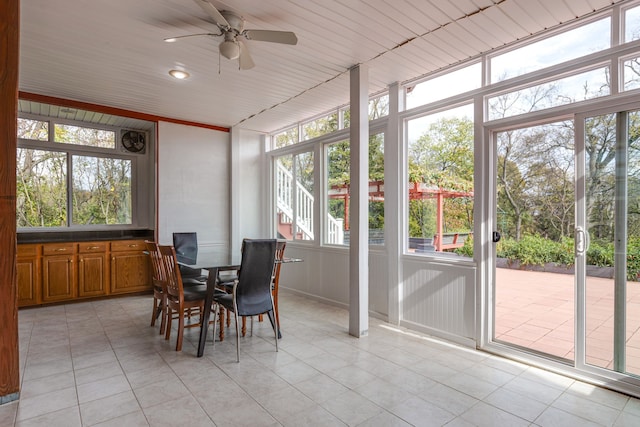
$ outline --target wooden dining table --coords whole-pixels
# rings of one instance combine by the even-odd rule
[[[192,269],[208,270],[208,275],[206,283],[207,289],[205,301],[201,321],[201,326],[197,353],[197,357],[203,357],[211,314],[211,307],[213,303],[214,296],[216,292],[223,292],[217,288],[218,276],[220,272],[238,270],[240,266],[227,263],[229,259],[228,253],[222,252],[200,252],[199,250],[196,259],[177,255],[177,260],[178,264],[186,266]],[[275,261],[278,263],[285,264],[298,262],[302,262],[302,259],[285,257],[284,259]],[[268,316],[273,328],[275,328],[275,320],[273,312]],[[221,319],[221,327],[220,336],[223,337],[223,323]],[[278,328],[278,338],[281,338],[280,328]]]

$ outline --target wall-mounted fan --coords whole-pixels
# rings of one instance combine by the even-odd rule
[[[174,42],[182,38],[198,36],[223,36],[224,40],[219,45],[219,53],[226,58],[232,60],[238,59],[239,63],[239,68],[244,70],[253,68],[255,64],[252,59],[246,44],[242,39],[254,41],[262,41],[293,45],[297,44],[297,37],[293,32],[268,30],[244,29],[245,21],[243,17],[234,12],[225,10],[219,11],[207,0],[194,0],[208,14],[212,21],[218,28],[219,33],[209,33],[191,34],[163,39],[167,42]]]
[[[146,149],[146,133],[142,131],[132,130],[126,130],[122,131],[121,138],[121,146],[123,150],[127,152],[140,154],[144,154]]]

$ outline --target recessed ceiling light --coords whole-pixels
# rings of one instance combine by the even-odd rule
[[[191,76],[190,75],[187,71],[177,69],[173,69],[169,71],[169,74],[173,77],[177,79],[185,79]]]

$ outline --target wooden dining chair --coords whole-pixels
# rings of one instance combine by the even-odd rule
[[[238,317],[251,317],[267,313],[273,321],[274,317],[274,305],[272,289],[272,284],[275,261],[277,240],[273,239],[244,239],[242,245],[242,255],[238,278],[234,282],[232,292],[215,295],[214,300],[218,305],[217,315],[220,319],[223,315],[223,309],[234,312],[236,331],[236,344],[237,360],[239,363],[239,350],[240,330]],[[274,319],[273,323],[276,345],[276,351],[278,351],[278,326]],[[214,321],[213,335],[215,346],[216,328],[216,322]],[[251,327],[253,330],[253,320]]]
[[[176,347],[176,351],[181,351],[183,342],[184,329],[192,327],[200,327],[200,319],[204,306],[206,295],[206,285],[194,286],[185,287],[178,266],[175,249],[171,246],[158,245],[161,258],[161,265],[166,276],[166,317],[167,321],[165,339],[169,340],[172,327],[172,321],[175,316],[178,321]],[[185,325],[185,317],[191,318],[191,316],[195,314],[193,310],[197,310],[199,321]]]
[[[159,334],[165,334],[166,322],[166,278],[164,275],[164,270],[161,265],[161,256],[156,242],[146,240],[145,243],[146,249],[150,257],[152,269],[153,301],[153,308],[151,322],[151,326],[155,326],[157,320],[161,315],[160,329]]]

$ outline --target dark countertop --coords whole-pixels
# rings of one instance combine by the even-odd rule
[[[92,231],[66,231],[44,232],[17,232],[17,243],[38,243],[61,242],[99,241],[104,240],[154,239],[154,230],[146,229],[130,229],[126,230]]]

